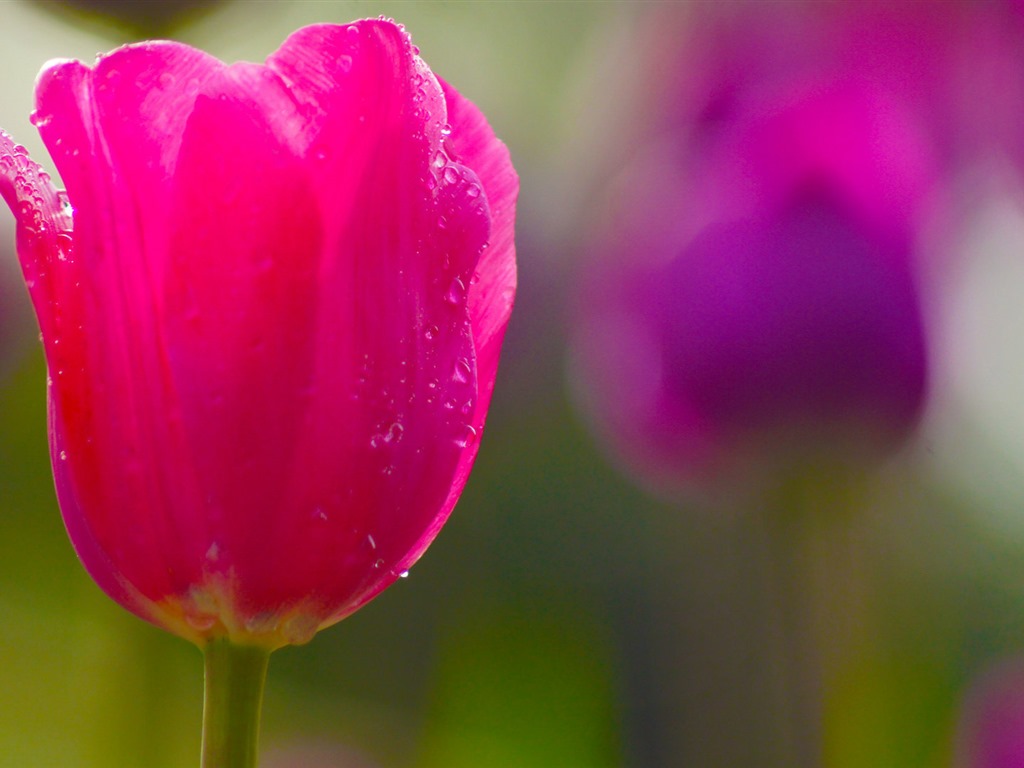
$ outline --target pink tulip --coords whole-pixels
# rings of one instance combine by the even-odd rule
[[[40,325],[49,369],[50,443],[58,496],[68,532],[85,567],[111,598],[152,623],[201,644],[213,639],[271,648],[304,641],[371,600],[417,561],[452,512],[477,454],[515,289],[513,226],[518,182],[507,153],[475,106],[433,75],[400,25],[370,19],[345,26],[319,25],[298,30],[263,64],[226,64],[189,46],[167,42],[135,44],[100,57],[92,68],[74,60],[50,63],[40,76],[34,120],[68,189],[66,195],[5,134],[0,145],[0,190],[17,217],[19,255]]]

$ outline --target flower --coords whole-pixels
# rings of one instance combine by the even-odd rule
[[[476,455],[515,289],[513,226],[518,182],[507,153],[475,106],[433,75],[401,26],[382,19],[300,28],[263,64],[226,64],[185,44],[152,42],[118,48],[89,67],[75,60],[50,63],[39,78],[34,121],[68,189],[65,195],[6,135],[0,146],[0,190],[17,217],[19,256],[41,329],[49,371],[50,443],[58,497],[70,538],[90,575],[118,603],[157,625],[199,643],[215,639],[271,647],[308,641],[317,630],[351,614],[407,571],[435,537],[460,495]]]
[[[956,736],[956,765],[965,768],[1011,768],[1024,764],[1024,661],[1019,657],[1008,657],[993,664],[972,681],[962,703]]]
[[[855,78],[811,78],[770,92],[703,142],[699,156],[689,160],[670,139],[652,145],[648,158],[638,159],[626,173],[581,294],[576,321],[577,381],[597,426],[632,467],[655,485],[701,485],[746,476],[757,466],[774,473],[829,454],[840,461],[885,453],[901,443],[917,423],[925,397],[926,359],[923,323],[914,275],[914,226],[934,176],[928,145],[913,116],[885,92]]]

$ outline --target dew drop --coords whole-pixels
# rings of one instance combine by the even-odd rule
[[[453,184],[459,181],[460,175],[451,165],[445,168],[443,175],[443,179],[448,184]]]
[[[67,460],[67,455],[66,451],[62,450],[61,450],[59,454],[59,458],[62,462]]]
[[[481,190],[479,186],[475,184],[470,184],[466,189],[465,193],[467,197],[471,199],[475,199],[479,197],[481,193]]]
[[[55,237],[57,245],[61,252],[60,258],[63,260],[66,254],[71,252],[73,245],[73,238],[68,232],[60,232]]]
[[[454,365],[452,375],[453,381],[464,384],[469,383],[472,377],[472,369],[468,361],[460,358]]]
[[[374,563],[374,568],[379,570],[379,569],[383,568],[384,564],[384,560],[382,559],[377,559]]]
[[[409,574],[409,570],[404,570],[398,574],[398,577],[404,579],[408,578]]]
[[[447,157],[443,150],[438,150],[433,159],[433,166],[438,169],[443,168],[447,163]]]
[[[455,439],[455,445],[460,448],[464,448],[468,446],[477,435],[475,428],[469,425],[466,425],[464,433],[462,435]]]
[[[376,542],[372,534],[368,534],[365,541],[371,551],[376,550],[377,546]]]
[[[431,325],[425,330],[424,334],[425,338],[429,341],[433,340],[437,337],[439,333],[439,328],[435,325]]]
[[[337,62],[339,70],[343,73],[347,73],[351,70],[353,61],[351,55],[342,55],[338,57]]]
[[[388,444],[397,444],[402,438],[404,431],[403,425],[399,422],[395,422],[385,431],[376,433],[371,439],[370,444],[372,448],[378,448]],[[387,392],[381,393],[386,396]]]
[[[445,296],[445,300],[449,305],[458,306],[464,301],[466,293],[466,287],[460,277],[454,277]]]
[[[452,133],[452,127],[448,124],[444,124],[441,128],[440,132],[442,136],[447,137]]]

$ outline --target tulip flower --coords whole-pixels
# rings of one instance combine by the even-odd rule
[[[656,144],[654,160],[638,160],[622,182],[616,207],[580,301],[577,328],[580,388],[600,429],[631,466],[656,485],[706,485],[748,474],[755,464],[776,472],[808,455],[874,456],[898,446],[915,426],[924,402],[926,365],[923,327],[914,274],[913,235],[917,212],[932,179],[929,151],[912,117],[888,96],[854,80],[798,84],[764,101],[706,145],[706,156],[673,172],[678,155]]]
[[[383,19],[319,26],[298,30],[263,64],[226,64],[186,45],[154,41],[117,49],[90,66],[74,61],[51,62],[39,77],[34,121],[67,187],[66,194],[6,136],[0,144],[0,190],[17,218],[18,252],[39,322],[47,360],[51,456],[62,515],[78,556],[101,588],[129,611],[206,649],[209,703],[244,687],[218,683],[262,662],[274,647],[307,641],[319,630],[351,614],[406,572],[433,540],[457,501],[477,453],[515,288],[513,224],[518,182],[507,153],[475,106],[431,73],[402,27]]]
[[[970,687],[964,701],[957,732],[956,747],[957,752],[955,765],[959,768],[1013,768],[1024,764],[1024,660],[1017,657],[1000,660],[976,678]]]

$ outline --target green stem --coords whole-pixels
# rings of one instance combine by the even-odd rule
[[[257,746],[261,705],[270,651],[262,647],[237,645],[224,640],[213,640],[203,648],[205,663],[205,694],[204,701],[201,768],[255,768],[257,761]]]

